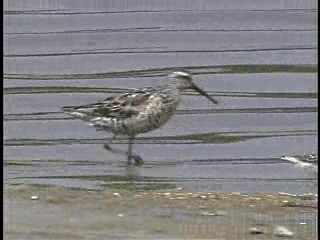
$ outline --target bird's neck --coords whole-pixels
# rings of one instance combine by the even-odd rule
[[[175,89],[180,90],[184,87],[182,85],[181,87],[181,82],[180,82],[175,79],[169,79],[171,80],[167,82],[167,85],[171,87],[172,88],[177,88]]]
[[[173,93],[171,94],[175,94],[179,95],[180,94],[180,90],[176,81],[171,81],[166,84],[166,88],[171,92]]]
[[[161,91],[158,91],[165,95],[166,97],[175,101],[179,101],[180,99],[180,92],[178,87],[175,83],[171,81],[172,82],[167,82],[166,84],[161,86],[159,90]]]

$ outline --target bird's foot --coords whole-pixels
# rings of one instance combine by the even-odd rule
[[[138,166],[142,166],[144,163],[143,159],[138,155],[133,155],[132,157],[134,160],[135,164],[133,165]]]
[[[105,143],[103,147],[105,147],[103,148],[109,151],[111,151],[113,149],[109,146],[111,145],[106,144]]]
[[[132,158],[134,161],[134,166],[142,166],[144,163],[143,159],[138,155],[132,155],[130,159],[128,159],[128,165],[132,165],[133,164],[131,160]]]
[[[144,164],[144,162],[142,158],[138,155],[131,155],[131,157],[127,155],[128,153],[124,151],[112,148],[109,144],[104,144],[103,147],[108,151],[110,151],[114,153],[124,154],[128,156],[128,163],[126,164],[131,165],[132,165],[132,163],[131,159],[135,160],[134,161],[134,165],[136,166],[140,166]]]

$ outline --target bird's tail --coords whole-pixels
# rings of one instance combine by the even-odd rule
[[[66,106],[62,108],[62,111],[77,118],[85,118],[89,117],[92,114],[93,110],[94,109],[83,106]]]
[[[76,108],[72,106],[64,106],[62,109],[62,111],[67,113],[75,111]]]

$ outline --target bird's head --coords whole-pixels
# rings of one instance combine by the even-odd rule
[[[186,71],[177,71],[170,74],[169,73],[169,78],[175,81],[176,81],[178,89],[186,89],[191,88],[192,84],[192,77],[191,73],[190,73]]]
[[[193,81],[191,73],[190,73],[186,71],[177,71],[168,75],[170,79],[172,79],[176,81],[178,89],[182,90],[183,89],[193,89],[197,91],[199,93],[204,96],[212,102],[216,104],[218,103],[215,99],[208,95],[208,93],[203,90],[196,85]]]

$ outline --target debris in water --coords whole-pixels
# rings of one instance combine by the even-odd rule
[[[204,216],[223,216],[227,215],[227,212],[223,210],[218,210],[214,212],[205,211],[201,211],[201,215]]]
[[[251,234],[262,234],[265,232],[263,230],[257,227],[253,227],[249,228],[250,235]]]
[[[186,197],[180,196],[182,197],[176,197],[177,200],[187,199],[187,197]]]
[[[115,196],[121,197],[122,196],[118,193],[116,192],[112,194]]]
[[[33,200],[39,200],[39,197],[35,195],[34,195],[30,197],[32,201]]]
[[[292,232],[285,227],[283,226],[277,226],[276,228],[275,226],[274,234],[275,236],[284,237],[293,237],[293,232]]]
[[[288,196],[292,197],[296,197],[297,195],[296,194],[292,194],[283,192],[278,192],[279,195]]]

